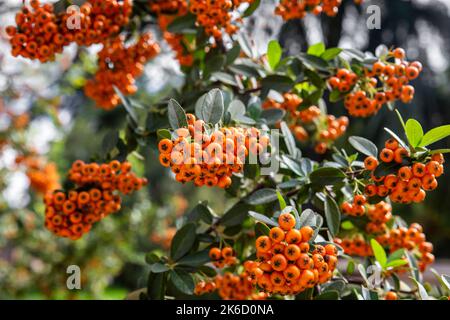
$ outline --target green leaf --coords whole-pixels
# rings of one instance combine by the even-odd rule
[[[147,253],[145,257],[145,260],[147,264],[151,265],[155,263],[160,261],[160,257],[157,253],[152,251],[152,252]]]
[[[341,222],[341,228],[344,230],[351,230],[355,228],[354,224],[350,221],[348,220]]]
[[[277,192],[275,189],[268,188],[264,188],[256,191],[251,194],[244,199],[245,202],[253,206],[266,204],[271,203],[277,200],[278,199]]]
[[[115,92],[119,97],[121,101],[121,102],[130,118],[133,123],[133,126],[138,127],[138,123],[139,123],[137,114],[133,107],[130,104],[121,91],[114,85],[113,84],[113,88]]]
[[[277,192],[276,190],[277,195],[281,210],[285,209],[287,205],[285,199],[284,199],[282,194],[277,190]]]
[[[290,155],[294,158],[298,157],[297,156],[298,152],[296,145],[295,139],[293,136],[291,131],[285,122],[281,122],[280,126],[286,146]]]
[[[253,0],[250,5],[244,12],[243,17],[247,17],[252,15],[259,6],[261,2],[261,0]]]
[[[196,227],[194,223],[188,223],[184,226],[179,230],[178,230],[174,237],[172,241],[170,253],[173,260],[177,261],[188,253],[191,249],[195,241],[196,237]]]
[[[402,248],[397,250],[388,256],[388,260],[387,261],[388,263],[395,260],[402,259],[405,255],[405,249]]]
[[[346,175],[340,170],[336,168],[328,167],[324,167],[317,169],[310,174],[310,182],[318,186],[322,186],[333,185],[342,182],[346,177]]]
[[[450,136],[450,125],[445,125],[430,130],[424,135],[419,145],[417,146],[421,147],[424,147],[434,143],[447,137]]]
[[[352,275],[354,273],[355,269],[355,264],[354,260],[349,260],[347,266],[346,270],[347,274]]]
[[[258,221],[255,225],[255,233],[256,237],[258,237],[262,235],[269,235],[270,229],[266,224],[259,222]]]
[[[211,212],[207,205],[202,203],[198,203],[185,217],[188,222],[197,222],[202,219],[205,223],[210,224],[212,223],[213,217]]]
[[[267,54],[268,61],[270,66],[272,70],[275,70],[281,59],[282,55],[282,49],[278,41],[276,40],[271,40],[268,45]]]
[[[163,139],[169,139],[170,141],[171,137],[172,139],[170,131],[166,129],[160,129],[157,131],[157,135],[158,139],[162,140]]]
[[[266,120],[267,125],[273,125],[277,123],[283,119],[286,114],[285,110],[276,108],[268,108],[270,109],[266,109],[262,110],[260,117]]]
[[[257,57],[257,54],[255,46],[252,43],[245,33],[240,33],[237,39],[242,50],[247,56],[248,57],[253,59]]]
[[[283,93],[291,90],[295,84],[293,80],[290,78],[286,76],[282,75],[272,74],[262,79],[261,83],[262,87],[261,98],[264,99],[266,98],[270,91],[270,90],[274,90],[280,92],[278,93]]]
[[[410,277],[413,281],[417,287],[418,288],[419,296],[421,300],[429,300],[429,296],[424,286],[418,281],[413,277]]]
[[[222,216],[220,220],[220,224],[226,227],[230,227],[234,226],[241,225],[247,216],[247,213],[250,208],[250,206],[242,202],[238,202],[232,207]]]
[[[268,217],[259,213],[253,211],[249,211],[248,214],[253,218],[258,221],[263,223],[267,225],[274,226],[278,226],[278,224],[274,221],[272,220]]]
[[[203,265],[206,263],[210,262],[209,251],[210,250],[201,250],[203,251],[196,252],[189,255],[185,256],[179,260],[178,259],[177,265],[182,265],[194,267],[198,267]]]
[[[183,293],[188,295],[192,295],[194,290],[195,286],[193,279],[191,275],[185,271],[179,270],[171,270],[169,274],[169,277],[173,285],[179,290]]]
[[[230,113],[232,121],[233,120],[237,119],[240,117],[245,115],[246,111],[246,110],[245,106],[243,102],[239,100],[233,100],[229,105],[227,111]]]
[[[386,253],[384,249],[375,239],[371,239],[371,245],[375,258],[380,264],[383,269],[386,267],[387,258]]]
[[[211,98],[211,104],[207,104],[203,105],[202,112],[202,119],[207,123],[216,124],[222,119],[224,110],[224,100],[223,95],[220,89],[212,89],[208,94]]]
[[[212,74],[221,70],[225,64],[226,62],[226,57],[223,55],[215,55],[205,61],[205,72],[204,77],[207,78]]]
[[[223,72],[215,72],[210,76],[213,78],[225,84],[232,86],[238,86],[238,84],[236,81],[235,77],[227,73]]]
[[[324,292],[319,295],[315,297],[315,300],[339,300],[339,292],[335,290],[332,290]]]
[[[398,135],[391,130],[387,128],[384,128],[384,130],[390,134],[403,148],[408,149],[408,145],[401,139],[398,136]]]
[[[408,264],[408,261],[401,259],[396,259],[398,260],[393,260],[389,262],[385,265],[385,268],[395,268]]]
[[[231,64],[238,58],[241,51],[240,45],[237,43],[227,52],[226,57],[226,65],[230,65]]]
[[[175,129],[188,126],[186,114],[184,110],[175,99],[170,99],[168,105],[168,116],[169,122],[172,128]]]
[[[326,48],[324,43],[321,42],[310,46],[307,51],[308,54],[310,55],[319,57],[325,52]]]
[[[196,24],[196,16],[192,14],[188,14],[183,16],[175,18],[168,26],[166,30],[172,33],[192,33],[196,31],[195,22]]]
[[[338,48],[330,48],[323,52],[320,57],[325,60],[328,61],[332,60],[333,59],[339,55],[342,51],[342,49]]]
[[[356,136],[351,136],[349,139],[349,143],[358,151],[368,156],[372,156],[376,158],[377,158],[378,154],[378,150],[375,144],[373,143],[369,140],[365,138]]]
[[[339,232],[340,223],[341,217],[341,213],[339,208],[336,202],[333,198],[328,195],[327,195],[325,199],[325,215],[327,223],[329,230],[333,237]]]
[[[156,273],[150,272],[147,283],[147,294],[150,300],[163,300],[165,296],[166,283],[167,277],[167,273]]]
[[[301,213],[299,221],[301,227],[306,226],[314,226],[317,224],[316,222],[318,214],[313,211],[310,209],[306,209]]]
[[[401,164],[395,163],[384,163],[384,162],[379,164],[373,173],[375,177],[380,177],[385,176],[389,174],[394,174],[398,171],[401,166]]]
[[[424,134],[423,131],[421,124],[416,120],[414,119],[409,119],[406,123],[405,132],[409,142],[412,147],[417,147],[420,143]]]
[[[162,263],[157,262],[153,264],[152,264],[150,268],[151,272],[155,273],[159,273],[168,271],[169,269],[167,265]]]
[[[300,53],[298,57],[307,68],[314,70],[324,71],[327,72],[329,67],[328,62],[321,58],[313,55],[302,53]]]

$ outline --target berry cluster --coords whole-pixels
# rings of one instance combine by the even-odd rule
[[[69,172],[69,179],[78,186],[76,189],[72,189],[67,192],[58,190],[46,194],[44,198],[44,202],[46,206],[45,217],[45,226],[52,232],[61,237],[65,237],[75,240],[79,239],[83,234],[89,232],[93,224],[110,214],[119,211],[121,206],[121,197],[118,192],[123,194],[127,194],[140,189],[147,184],[147,180],[139,178],[131,171],[131,164],[128,162],[121,163],[115,160],[107,164],[100,164],[94,163],[86,164],[80,160],[76,160],[73,164]]]
[[[332,275],[337,263],[337,249],[333,244],[321,245],[314,245],[311,249],[308,241],[312,238],[314,232],[312,228],[308,226],[304,226],[299,230],[295,229],[296,221],[293,215],[289,213],[282,213],[278,219],[279,227],[273,227],[270,231],[269,236],[261,236],[256,239],[256,245],[258,262],[247,262],[245,266],[251,277],[253,284],[257,285],[261,290],[267,293],[284,295],[297,294],[320,283],[324,283],[331,279]]]
[[[419,264],[419,268],[423,273],[428,265],[434,262],[433,250],[433,246],[430,242],[426,242],[426,238],[422,226],[416,223],[412,223],[409,228],[402,227],[396,228],[386,231],[382,234],[375,237],[376,240],[391,253],[400,249],[404,249],[413,253],[420,259]],[[348,255],[366,257],[373,256],[373,252],[370,243],[364,239],[362,235],[358,234],[348,238],[335,238],[334,242],[340,245]]]
[[[200,295],[217,291],[222,300],[261,300],[266,299],[267,295],[264,293],[256,293],[248,273],[244,271],[244,272],[238,275],[228,272],[223,275],[218,275],[210,281],[199,281],[196,285],[194,292],[196,295]]]
[[[36,191],[41,194],[45,194],[50,191],[60,188],[59,178],[57,167],[55,163],[48,163],[44,165],[32,166],[28,166],[26,174],[30,182],[30,186]]]
[[[40,194],[45,194],[50,191],[60,188],[60,176],[59,176],[56,164],[52,162],[48,162],[41,158],[36,155],[36,154],[32,152],[26,155],[21,154],[16,156],[15,163],[25,168],[25,172],[29,180],[30,187]]]
[[[390,252],[393,252],[399,249],[403,248],[416,254],[419,259],[419,268],[422,273],[428,266],[434,262],[433,247],[432,243],[426,241],[426,236],[423,232],[422,226],[416,223],[412,223],[409,228],[403,227],[393,229],[386,233],[377,237],[377,241],[382,245],[388,247]]]
[[[334,242],[339,245],[343,248],[345,254],[349,255],[354,256],[366,257],[373,256],[373,252],[370,244],[366,241],[362,235],[359,234],[351,237],[344,237],[343,239],[339,238],[334,238]]]
[[[310,139],[314,144],[314,149],[316,153],[323,154],[329,149],[333,142],[342,136],[346,132],[349,122],[348,117],[341,117],[337,118],[332,115],[323,114],[317,106],[311,106],[303,110],[298,110],[298,106],[304,101],[298,95],[286,92],[283,96],[283,102],[278,102],[269,98],[263,104],[263,109],[275,108],[284,110],[288,112],[287,122],[296,139],[302,142],[306,142]]]
[[[12,56],[21,56],[31,59],[37,59],[42,62],[54,60],[55,54],[62,52],[64,47],[74,42],[80,45],[89,45],[102,42],[106,39],[118,33],[123,26],[127,24],[132,10],[132,0],[119,1],[115,0],[90,0],[81,5],[79,12],[56,13],[52,4],[41,4],[39,0],[30,0],[30,6],[23,6],[20,12],[16,14],[16,26],[9,26],[6,30],[11,39],[12,51]]]
[[[106,41],[103,48],[98,54],[98,69],[93,79],[89,80],[84,88],[86,95],[96,101],[97,105],[102,108],[108,110],[112,109],[120,103],[120,98],[114,90],[114,85],[125,95],[129,95],[134,94],[137,90],[135,83],[135,79],[141,75],[144,69],[144,64],[158,54],[160,50],[159,45],[153,41],[150,33],[141,35],[137,43],[126,48],[122,36]]]
[[[230,247],[225,247],[221,249],[217,247],[212,247],[209,252],[209,256],[213,262],[214,266],[218,268],[222,268],[236,264],[237,260],[236,256],[234,254],[234,250]]]
[[[389,52],[384,58],[374,63],[371,68],[366,68],[362,71],[345,69],[339,69],[335,76],[331,77],[328,81],[331,88],[345,94],[345,105],[350,115],[357,117],[366,117],[376,114],[384,104],[400,100],[405,103],[412,101],[415,91],[413,86],[409,85],[409,82],[417,78],[422,70],[422,66],[420,62],[416,61],[411,63],[405,60],[405,52],[401,47]]]
[[[258,128],[222,128],[209,134],[205,130],[204,125],[204,121],[196,119],[194,115],[188,113],[188,120],[189,128],[180,128],[175,131],[172,139],[162,139],[158,146],[160,153],[159,159],[161,164],[166,167],[171,167],[177,181],[184,183],[191,181],[198,187],[204,186],[226,188],[230,186],[232,174],[241,172],[246,158],[249,154],[255,156],[261,154],[269,145],[270,138],[262,134]]]
[[[370,234],[378,234],[383,232],[387,229],[386,222],[392,219],[392,207],[390,204],[383,201],[373,205],[367,203],[366,197],[362,195],[356,195],[353,199],[353,204],[346,201],[342,203],[341,208],[343,213],[349,216],[357,217],[361,217],[365,215],[369,220],[366,226],[366,231]]]
[[[176,58],[179,62],[181,66],[185,66],[189,67],[193,64],[194,58],[192,54],[190,53],[189,46],[184,35],[180,34],[172,33],[167,31],[167,27],[176,17],[180,15],[185,15],[184,10],[180,10],[178,14],[174,15],[158,15],[158,22],[160,27],[163,32],[163,36],[166,41],[175,53],[176,54]]]
[[[204,28],[206,34],[213,37],[217,41],[221,41],[224,32],[231,35],[237,32],[238,28],[236,24],[240,19],[235,17],[238,13],[236,9],[243,3],[252,3],[254,0],[217,0],[213,1],[207,0],[191,0],[189,3],[189,11],[197,16],[197,24]]]
[[[390,139],[385,143],[385,147],[380,153],[380,160],[385,163],[397,163],[399,168],[396,174],[389,174],[385,176],[376,176],[375,171],[378,166],[378,160],[374,157],[370,156],[365,159],[364,163],[367,170],[372,171],[371,179],[374,181],[365,187],[365,194],[370,197],[376,196],[384,197],[389,196],[392,201],[399,203],[421,202],[425,199],[426,191],[432,191],[437,187],[438,183],[436,179],[442,175],[444,171],[443,162],[444,164],[444,158],[442,154],[435,154],[417,162],[410,158],[408,150],[399,146],[395,139]]]
[[[333,17],[337,15],[339,8],[342,4],[342,0],[308,0],[300,1],[284,0],[280,0],[280,2],[276,8],[275,13],[280,16],[285,20],[297,19],[301,19],[305,17],[307,13],[311,13],[315,15],[318,15],[322,13],[326,14],[328,16]],[[353,0],[357,4],[361,4],[363,0]]]
[[[149,0],[149,2],[150,10],[158,16],[161,15],[183,15],[187,13],[188,9],[188,4],[186,0]]]

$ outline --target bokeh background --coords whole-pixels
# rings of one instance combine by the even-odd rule
[[[145,286],[146,278],[145,253],[156,248],[165,250],[175,229],[177,218],[194,206],[198,201],[212,199],[209,204],[219,215],[231,205],[225,194],[179,185],[168,172],[157,165],[157,153],[149,146],[143,145],[130,158],[136,172],[150,179],[149,188],[127,198],[123,210],[97,224],[93,231],[77,242],[56,238],[43,227],[44,208],[41,195],[31,183],[29,168],[16,160],[23,154],[30,155],[40,164],[54,163],[61,177],[75,159],[91,160],[102,155],[102,141],[110,129],[124,126],[124,110],[119,108],[108,113],[96,108],[84,95],[82,89],[86,80],[95,70],[95,53],[100,47],[82,48],[69,47],[54,63],[42,64],[11,57],[4,27],[14,22],[14,12],[20,7],[22,0],[0,1],[0,299],[28,298],[35,299],[83,298],[122,299],[128,292]],[[243,31],[250,34],[261,52],[265,51],[269,40],[278,38],[287,52],[294,54],[305,50],[308,45],[323,41],[329,47],[335,46],[373,51],[380,44],[406,48],[409,60],[420,60],[424,65],[424,71],[419,79],[415,80],[416,96],[412,104],[397,106],[405,118],[413,117],[420,121],[426,130],[450,122],[450,0],[366,0],[362,6],[355,6],[352,0],[345,1],[336,18],[309,16],[303,20],[285,23],[273,13],[274,1],[262,0],[263,4],[253,16],[245,20]],[[450,174],[439,178],[440,187],[428,195],[424,203],[412,206],[395,206],[395,212],[400,214],[409,222],[417,221],[423,225],[429,239],[434,243],[440,271],[450,273],[447,261],[450,255]],[[151,106],[169,95],[171,91],[182,86],[184,79],[170,49],[155,30],[155,35],[160,41],[163,53],[146,65],[145,75],[139,80],[139,93],[134,97],[144,105]],[[381,145],[387,137],[382,127],[400,130],[397,118],[384,109],[378,115],[369,119],[352,119],[350,134],[363,136]],[[65,286],[67,265],[79,265],[82,270],[82,290],[69,292]],[[381,10],[381,30],[368,30],[366,25],[368,5],[378,5]],[[343,106],[329,104],[330,113],[337,115],[345,114]],[[450,147],[450,140],[436,144],[436,148]]]

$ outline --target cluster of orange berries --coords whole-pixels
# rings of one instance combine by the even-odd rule
[[[114,90],[114,85],[125,95],[129,95],[133,94],[137,91],[137,87],[135,83],[135,78],[139,77],[143,72],[145,63],[154,57],[159,53],[160,49],[159,45],[153,41],[150,32],[140,36],[139,40],[133,45],[125,47],[123,38],[119,37],[106,41],[103,48],[98,54],[98,69],[93,79],[88,81],[84,89],[86,95],[96,101],[97,105],[102,108],[108,110],[112,109],[120,103],[120,98]]]
[[[85,164],[82,160],[78,160],[73,163],[68,175],[70,180],[77,185],[77,189],[72,189],[67,192],[58,190],[47,193],[44,198],[44,202],[46,206],[45,217],[45,226],[52,232],[61,237],[65,237],[75,240],[79,239],[82,235],[90,231],[93,224],[112,213],[117,212],[121,206],[121,197],[118,192],[124,194],[128,194],[136,190],[140,190],[148,181],[144,178],[138,178],[135,174],[131,172],[131,164],[127,162],[120,163],[119,161],[115,160],[107,164],[99,164],[95,163]]]
[[[352,237],[346,237],[342,239],[340,238],[334,238],[334,242],[339,245],[343,248],[345,254],[352,256],[356,256],[365,257],[373,256],[373,251],[371,247],[370,243],[366,242],[362,235],[359,234]]]
[[[235,24],[240,21],[240,18],[236,18],[237,11],[235,10],[242,4],[247,3],[251,4],[254,0],[216,0],[212,1],[208,0],[191,0],[189,3],[189,11],[197,16],[197,24],[204,28],[207,35],[214,37],[215,41],[220,41],[224,32],[231,35],[238,31],[238,26]]]
[[[196,295],[200,295],[217,291],[222,300],[263,300],[267,298],[266,293],[256,293],[248,273],[244,271],[244,272],[238,275],[228,272],[223,275],[218,275],[210,281],[199,281],[196,285],[194,292]]]
[[[328,16],[332,17],[336,16],[342,3],[342,0],[308,0],[300,1],[284,0],[280,0],[280,2],[276,8],[275,13],[280,16],[285,20],[297,19],[301,19],[305,17],[308,12],[315,14],[313,15],[318,15],[322,13],[326,14]],[[364,0],[353,0],[357,4],[361,4]]]
[[[160,154],[159,159],[161,164],[166,167],[170,167],[177,181],[184,183],[192,181],[198,187],[204,186],[226,188],[231,185],[231,177],[233,173],[238,173],[242,172],[246,157],[250,155],[256,156],[260,154],[268,148],[270,140],[268,136],[262,134],[258,128],[222,128],[209,134],[204,129],[205,124],[203,120],[197,120],[193,114],[187,114],[188,128],[180,128],[175,131],[172,139],[163,139],[159,142],[158,146]]]
[[[167,31],[167,26],[177,17],[186,14],[187,9],[181,7],[177,13],[172,15],[162,14],[158,16],[158,22],[160,27],[163,32],[163,36],[166,41],[175,53],[176,54],[176,58],[179,62],[181,66],[190,66],[193,64],[194,58],[191,52],[190,53],[188,42],[183,34],[178,34]]]
[[[385,60],[375,62],[372,67],[364,70],[364,74],[360,76],[348,69],[339,69],[336,75],[330,78],[328,82],[331,88],[346,94],[344,104],[350,115],[357,117],[366,117],[377,113],[384,104],[400,100],[405,103],[411,102],[414,97],[415,90],[413,86],[409,85],[409,82],[417,78],[422,70],[422,64],[417,61],[411,63],[405,60],[405,50],[398,48],[389,52]]]
[[[187,13],[188,5],[186,0],[150,0],[149,2],[150,10],[157,15],[183,15]]]
[[[250,274],[253,284],[257,285],[262,291],[271,294],[279,294],[284,295],[297,294],[320,283],[324,283],[330,280],[337,264],[337,248],[333,244],[321,245],[314,245],[311,253],[308,241],[312,238],[314,231],[310,226],[304,226],[299,230],[295,229],[296,221],[293,215],[289,213],[283,213],[278,217],[279,227],[273,227],[270,231],[269,236],[261,236],[256,239],[256,248],[258,261],[247,261],[244,265],[246,271]]]
[[[432,243],[426,241],[426,236],[423,232],[421,224],[413,223],[408,228],[402,227],[390,230],[389,232],[379,236],[376,239],[381,245],[389,247],[390,252],[393,252],[399,249],[403,248],[409,251],[417,252],[419,256],[419,269],[423,272],[428,266],[434,262],[435,258],[433,254],[433,247]]]
[[[408,228],[403,227],[395,228],[375,237],[376,240],[384,247],[388,249],[391,253],[402,248],[413,253],[418,253],[419,261],[419,269],[423,272],[429,264],[434,263],[433,246],[431,243],[426,241],[426,237],[423,231],[422,226],[416,223],[412,223]],[[366,241],[362,235],[358,234],[350,238],[335,238],[334,242],[342,247],[345,253],[352,256],[359,256],[364,257],[373,256],[373,252],[370,244]]]
[[[217,247],[212,247],[209,252],[209,256],[213,262],[214,266],[218,268],[223,268],[227,266],[231,266],[237,263],[237,259],[234,253],[234,250],[230,247],[225,247],[221,249]]]
[[[122,26],[127,25],[132,9],[132,0],[119,1],[115,0],[89,0],[82,5],[79,12],[75,11],[57,14],[52,4],[41,4],[39,0],[30,0],[30,6],[24,6],[16,15],[16,26],[9,26],[6,30],[11,39],[12,51],[12,56],[20,56],[45,62],[53,60],[56,54],[63,52],[63,47],[75,42],[79,45],[89,45],[102,42],[113,35],[118,34]]]
[[[386,223],[393,218],[392,211],[392,207],[390,204],[383,201],[377,203],[373,205],[367,203],[366,197],[363,195],[356,195],[353,199],[353,204],[346,201],[342,203],[341,208],[344,214],[355,217],[361,217],[365,215],[369,220],[366,226],[366,231],[370,234],[377,234],[382,233],[386,231],[387,227]]]
[[[398,142],[394,139],[390,139],[385,143],[385,147],[380,153],[380,160],[385,163],[397,163],[400,167],[397,174],[389,174],[385,176],[377,177],[373,174],[378,165],[378,160],[372,156],[367,157],[364,162],[366,170],[372,171],[371,179],[375,182],[372,184],[368,184],[365,188],[365,192],[367,196],[372,197],[377,195],[381,197],[389,196],[392,201],[399,203],[421,202],[425,199],[426,191],[431,191],[438,187],[438,183],[436,179],[442,175],[444,171],[443,162],[444,164],[444,158],[442,154],[433,154],[429,160],[425,163],[419,162],[412,163],[411,165],[402,165],[404,159],[409,157],[409,152],[404,148],[398,146]]]
[[[48,163],[44,165],[36,167],[32,166],[29,166],[26,172],[26,174],[30,182],[30,186],[40,194],[45,194],[50,191],[60,188],[60,184],[59,181],[60,177],[58,173],[57,167],[55,163]]]
[[[303,110],[296,110],[303,100],[298,95],[291,93],[285,93],[283,96],[283,102],[278,102],[273,99],[267,99],[263,104],[264,109],[274,108],[286,110],[289,114],[288,124],[290,128],[297,140],[303,142],[307,142],[311,137],[315,144],[314,150],[317,154],[325,154],[334,141],[341,137],[346,132],[349,122],[348,117],[341,117],[337,118],[332,115],[323,114],[317,106],[311,106]]]
[[[30,187],[40,194],[45,194],[50,191],[60,188],[60,182],[59,184],[60,177],[58,173],[57,167],[55,163],[51,162],[47,162],[32,153],[33,154],[27,155],[18,155],[15,160],[16,165],[23,165],[26,169],[26,174],[29,180]]]

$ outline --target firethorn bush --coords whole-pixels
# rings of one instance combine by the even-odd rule
[[[360,300],[447,299],[450,293],[447,277],[436,274],[441,286],[432,290],[423,283],[423,274],[434,261],[433,247],[421,225],[397,214],[398,206],[414,206],[425,201],[427,194],[439,187],[438,181],[445,171],[445,155],[450,149],[435,149],[433,144],[450,136],[450,125],[424,129],[416,119],[404,120],[401,114],[406,102],[414,106],[414,82],[425,69],[419,61],[409,61],[405,49],[380,45],[374,53],[315,44],[303,52],[292,55],[276,40],[271,40],[263,53],[258,52],[242,26],[261,4],[261,0],[82,1],[79,12],[68,10],[66,0],[51,4],[37,1],[25,1],[15,18],[16,24],[6,28],[12,55],[44,64],[53,62],[71,44],[94,58],[86,80],[77,84],[86,102],[82,109],[109,121],[111,114],[121,114],[120,125],[112,121],[95,154],[87,152],[75,161],[68,159],[61,168],[10,138],[0,140],[2,148],[9,143],[18,150],[16,165],[25,171],[41,204],[35,209],[43,228],[59,241],[82,243],[97,236],[103,226],[121,217],[133,221],[140,215],[120,213],[140,204],[145,193],[167,192],[176,203],[176,191],[195,190],[201,199],[190,210],[169,208],[174,213],[171,219],[157,219],[145,242],[151,241],[160,247],[144,255],[148,268],[147,286],[138,292],[141,299],[189,298],[194,299],[356,299]],[[184,84],[157,101],[150,99],[138,80],[145,72],[145,64],[171,49],[184,77]],[[273,14],[287,21],[304,18],[308,13],[325,15],[331,19],[338,14],[342,1],[279,1],[273,5]],[[375,117],[383,107],[402,127],[399,133],[385,127],[387,139],[384,145],[377,145],[364,137],[352,135],[352,123],[356,117]],[[143,165],[153,168],[160,176],[143,177]],[[28,118],[14,120],[16,131],[27,126]],[[380,275],[380,282],[374,285],[369,278],[374,267]],[[171,176],[170,188],[165,188],[162,175]],[[226,196],[231,206],[224,205],[222,196]]]

